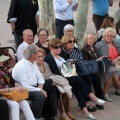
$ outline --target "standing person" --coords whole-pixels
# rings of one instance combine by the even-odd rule
[[[93,18],[92,18],[97,32],[100,28],[100,27],[102,24],[105,17],[108,16],[109,6],[112,6],[113,4],[113,0],[92,0],[93,8]]]
[[[120,1],[119,4],[119,8],[115,11],[114,16],[113,14],[115,24],[119,21],[120,17]]]
[[[43,89],[44,79],[37,66],[35,61],[37,58],[37,46],[35,45],[31,45],[27,46],[27,47],[24,52],[24,57],[26,58],[21,59],[14,67],[12,71],[12,75],[15,80],[21,85],[24,87],[26,87],[29,91],[29,100],[33,101],[32,102],[32,104],[31,108],[35,118],[37,119],[35,120],[40,120],[41,116],[42,108],[45,100],[47,96],[47,94]]]
[[[31,29],[27,29],[23,31],[23,41],[18,47],[17,52],[17,56],[18,60],[22,60],[20,59],[24,58],[24,55],[23,55],[25,48],[29,45],[33,43],[33,33]]]
[[[34,37],[37,32],[37,27],[39,27],[39,16],[40,14],[38,9],[39,9],[38,5],[38,1],[36,0],[11,0],[10,8],[9,9],[7,22],[10,23],[12,30],[12,32],[14,35],[15,40],[16,48],[17,49],[19,45],[23,42],[22,34],[23,30],[27,29],[31,29],[33,31],[33,35]]]
[[[73,13],[76,9],[78,7],[78,3],[76,3],[76,0],[54,0],[54,7],[56,19],[55,20],[56,34],[56,38],[61,39],[63,35],[63,29],[65,25],[69,24],[74,25],[74,19],[73,21],[74,16],[73,18]]]

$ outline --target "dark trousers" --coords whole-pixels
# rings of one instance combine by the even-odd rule
[[[16,48],[16,51],[18,47],[23,41],[23,37],[22,36],[15,33],[14,32],[14,36]]]
[[[86,108],[86,101],[88,101],[88,96],[91,92],[90,88],[88,86],[80,76],[73,76],[69,78],[67,78],[69,82],[69,83],[72,87],[72,90],[76,97],[80,108],[83,109],[85,106]]]
[[[102,24],[105,17],[109,15],[108,14],[104,16],[101,16],[93,14],[93,18],[92,18],[97,32],[99,30]]]
[[[29,100],[31,100],[32,104],[31,105],[31,109],[33,113],[34,117],[40,119],[41,117],[42,110],[44,102],[46,98],[40,91],[32,91],[34,92],[29,92]]]
[[[61,39],[63,36],[64,35],[63,30],[65,25],[70,24],[74,26],[74,20],[64,21],[56,18],[55,20],[55,24],[56,34],[56,38]]]
[[[59,92],[56,86],[52,85],[52,81],[53,80],[50,79],[46,80],[43,86],[43,88],[47,93],[47,97],[44,103],[42,111],[42,117],[44,118],[48,118],[55,117],[57,114],[57,101],[59,93]]]
[[[8,105],[6,100],[2,99],[0,99],[0,120],[10,120],[9,115],[9,110]]]
[[[99,99],[104,99],[103,90],[102,89],[100,77],[96,74],[92,75],[88,76],[90,75],[87,76],[82,76],[82,77],[88,85],[92,91],[92,84],[93,86],[96,97],[101,98]]]

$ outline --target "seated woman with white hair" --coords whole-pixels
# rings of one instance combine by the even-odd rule
[[[68,24],[64,27],[63,32],[64,34],[73,35],[74,35],[74,26],[70,24]],[[78,49],[77,43],[75,43],[75,47],[77,47]],[[77,41],[76,40],[76,42],[77,42]]]

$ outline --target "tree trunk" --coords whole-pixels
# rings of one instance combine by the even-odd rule
[[[40,12],[40,27],[43,28],[41,27],[46,28],[47,28],[49,32],[49,34],[54,34],[55,30],[54,29],[54,20],[53,5],[53,0],[38,0]]]
[[[77,40],[77,44],[80,49],[83,45],[83,38],[86,28],[87,24],[88,12],[88,8],[89,0],[77,0],[77,1],[79,5],[76,12],[75,13],[74,19],[75,21],[75,36]]]

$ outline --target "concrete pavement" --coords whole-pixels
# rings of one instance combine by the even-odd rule
[[[8,9],[9,7],[10,0],[0,0],[0,41],[3,47],[4,46],[13,46],[14,44],[14,38],[12,34],[11,35],[11,30],[10,25],[6,22]],[[106,102],[105,106],[105,110],[97,110],[97,112],[95,112],[92,114],[98,117],[98,119],[96,120],[120,120],[120,96],[115,95],[114,93],[114,89],[115,88],[111,87],[109,93],[110,96],[113,100],[113,102]],[[72,114],[74,114],[77,118],[77,120],[87,120],[83,118],[80,118],[80,114],[81,114],[80,108],[78,108],[78,106],[77,102],[75,98],[73,98],[72,101]],[[87,31],[90,31],[92,29],[95,33],[95,29],[92,21],[92,5],[90,1],[89,8],[88,23],[87,27]],[[118,7],[118,1],[120,0],[114,0],[114,4],[113,7],[111,7],[109,12],[111,16],[112,16],[114,12]],[[56,117],[56,120],[59,120],[59,117]],[[36,37],[35,41],[37,39]]]

